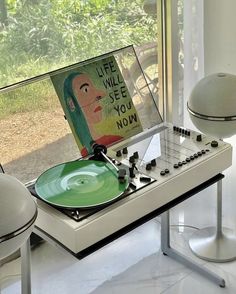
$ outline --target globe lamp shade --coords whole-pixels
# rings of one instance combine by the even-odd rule
[[[234,75],[223,73],[217,73],[205,77],[198,82],[193,89],[189,98],[187,106],[192,122],[201,132],[219,138],[225,138],[230,137],[236,133],[236,76]]]
[[[14,252],[21,247],[24,242],[28,239],[33,229],[33,226],[37,216],[37,208],[35,203],[30,193],[26,187],[19,181],[15,178],[6,174],[0,174],[0,259],[4,258]]]

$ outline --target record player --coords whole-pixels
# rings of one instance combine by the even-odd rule
[[[35,182],[28,184],[29,189],[36,200],[38,207],[38,217],[36,221],[36,233],[49,239],[78,257],[85,255],[148,219],[157,215],[173,201],[185,193],[215,176],[230,166],[232,162],[232,149],[231,145],[191,130],[163,122],[157,106],[157,102],[153,98],[149,89],[147,78],[142,71],[132,45],[118,50],[47,74],[44,78],[50,80],[55,89],[81,154],[81,158],[77,158],[73,161],[60,164],[44,172]],[[133,68],[138,79],[133,79]]]
[[[118,167],[126,168],[128,176],[132,165],[130,159],[136,151],[140,155],[136,160],[135,178],[129,180],[129,185],[123,194],[103,205],[82,209],[65,209],[52,206],[37,198],[39,214],[36,223],[36,228],[45,233],[53,240],[78,257],[83,257],[98,247],[120,235],[120,232],[124,233],[129,226],[151,214],[200,184],[213,177],[231,165],[232,156],[231,146],[225,142],[209,137],[187,129],[188,135],[183,134],[182,128],[163,124],[161,126],[155,127],[140,135],[114,146],[108,152],[109,156],[114,160]],[[33,195],[35,195],[34,188],[30,187]]]

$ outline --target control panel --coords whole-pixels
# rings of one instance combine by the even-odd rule
[[[167,125],[159,131],[152,130],[139,140],[133,143],[128,141],[124,144],[117,146],[110,152],[110,156],[118,162],[130,166],[130,174],[131,178],[134,178],[136,173],[141,172],[160,181],[164,181],[164,180],[189,169],[217,153],[226,147],[227,143],[221,140],[217,140],[201,133],[181,127]]]

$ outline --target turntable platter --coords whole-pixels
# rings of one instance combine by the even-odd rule
[[[123,183],[118,182],[117,172],[113,166],[109,163],[91,160],[79,160],[58,165],[44,172],[37,180],[35,184],[35,188],[36,192],[41,199],[54,206],[72,209],[75,208],[90,208],[108,203],[122,195],[128,186],[128,179]]]

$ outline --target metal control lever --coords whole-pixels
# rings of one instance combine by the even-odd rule
[[[96,157],[100,157],[101,156],[114,167],[118,174],[118,178],[119,182],[124,183],[125,181],[126,170],[124,169],[120,169],[112,162],[110,158],[106,155],[107,149],[104,145],[94,144],[93,148],[94,150],[94,154]]]
[[[105,153],[104,154],[102,150],[100,153],[106,161],[110,163],[116,170],[118,172],[119,172],[119,168],[115,165]]]
[[[120,169],[112,162],[108,156],[106,156],[106,154],[101,151],[101,154],[107,162],[108,162],[115,168],[118,173],[118,179],[120,183],[124,183],[125,182],[126,170],[124,169]]]

